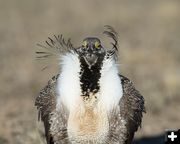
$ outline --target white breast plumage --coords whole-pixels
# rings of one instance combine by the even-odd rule
[[[78,59],[77,55],[68,54],[63,57],[61,65],[62,65],[62,70],[61,75],[58,80],[57,91],[58,92],[57,103],[56,109],[58,110],[61,104],[65,105],[69,111],[68,128],[68,132],[69,136],[77,139],[84,140],[88,139],[93,141],[100,140],[105,140],[106,135],[108,134],[109,126],[108,117],[109,113],[113,108],[113,107],[117,106],[119,101],[123,94],[122,89],[120,78],[118,74],[118,69],[115,62],[113,58],[111,59],[104,59],[103,64],[101,71],[101,76],[99,81],[100,85],[100,91],[93,96],[97,98],[96,102],[93,102],[93,98],[87,102],[84,101],[81,95],[80,82],[79,76],[80,68],[80,63]]]

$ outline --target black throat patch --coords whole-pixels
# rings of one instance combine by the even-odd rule
[[[80,84],[82,92],[82,96],[85,97],[89,97],[90,93],[93,93],[94,94],[98,92],[100,88],[99,84],[99,80],[101,76],[101,73],[100,73],[102,66],[103,62],[102,64],[104,58],[104,54],[103,56],[99,56],[95,64],[90,67],[89,66],[86,62],[84,58],[81,57],[80,60],[80,65],[81,69],[80,72]]]

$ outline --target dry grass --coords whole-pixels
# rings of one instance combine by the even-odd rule
[[[1,73],[0,77],[1,81],[0,88],[0,144],[32,144],[43,143],[39,131],[37,123],[37,116],[35,107],[33,106],[34,98],[38,92],[54,74],[58,72],[57,62],[46,71],[40,71],[44,64],[35,60],[36,43],[42,42],[49,36],[61,33],[65,34],[65,37],[71,37],[75,45],[79,45],[82,39],[89,35],[96,35],[101,37],[106,44],[109,42],[99,34],[103,29],[103,25],[109,24],[115,27],[120,35],[120,67],[121,73],[132,79],[136,86],[144,96],[146,101],[147,114],[144,117],[142,129],[138,132],[137,137],[148,136],[163,133],[165,128],[180,128],[180,115],[176,114],[180,111],[180,98],[179,94],[180,84],[180,40],[180,17],[180,2],[177,0],[158,0],[144,1],[140,0],[128,1],[119,0],[107,1],[88,1],[84,0],[70,1],[60,0],[62,1],[35,0],[27,1],[21,0],[5,1],[1,0],[0,11],[0,63]]]

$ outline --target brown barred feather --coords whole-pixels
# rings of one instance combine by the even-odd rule
[[[109,128],[110,126],[109,135],[106,143],[109,144],[113,144],[117,143],[122,144],[131,144],[134,134],[141,125],[142,117],[143,112],[145,112],[144,102],[144,98],[143,97],[135,88],[132,82],[127,78],[121,75],[120,76],[123,88],[123,96],[120,101],[118,106],[112,110],[112,111],[109,116]],[[68,139],[67,130],[67,126],[68,112],[66,108],[62,104],[61,110],[57,112],[55,109],[56,103],[56,86],[59,75],[55,76],[50,80],[45,88],[41,90],[39,95],[36,99],[35,104],[37,107],[39,111],[39,118],[44,122],[46,138],[48,144],[68,144],[70,143]]]

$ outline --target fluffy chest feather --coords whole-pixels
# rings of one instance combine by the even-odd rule
[[[108,118],[106,111],[102,109],[102,110],[96,108],[88,107],[80,107],[82,106],[78,107],[74,113],[70,113],[68,121],[68,134],[71,141],[82,142],[90,142],[90,141],[94,143],[104,143],[107,137],[109,129]]]
[[[93,141],[99,139],[104,139],[108,132],[109,128],[108,114],[113,108],[118,105],[119,101],[122,96],[122,88],[120,79],[118,73],[118,69],[114,60],[115,59],[106,59],[106,57],[102,60],[102,64],[100,69],[95,71],[94,75],[90,73],[91,77],[86,77],[85,73],[84,74],[85,77],[83,77],[82,64],[77,55],[67,54],[69,55],[64,56],[62,60],[62,71],[60,76],[58,80],[57,90],[58,94],[57,101],[57,110],[62,102],[66,106],[69,112],[68,127],[68,133],[70,137],[77,138],[82,140],[88,139]],[[97,79],[93,78],[98,75]]]

